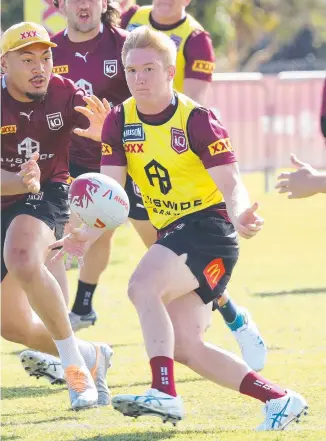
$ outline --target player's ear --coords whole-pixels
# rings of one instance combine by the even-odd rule
[[[176,72],[176,66],[172,65],[170,65],[170,67],[169,65],[167,69],[168,75],[168,80],[173,80],[175,76]]]
[[[6,73],[7,73],[7,62],[8,62],[7,58],[7,54],[1,57],[1,72]]]

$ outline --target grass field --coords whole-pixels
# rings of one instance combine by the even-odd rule
[[[294,425],[286,432],[256,433],[252,430],[262,421],[261,403],[211,384],[184,367],[177,365],[178,392],[184,397],[187,416],[175,429],[170,425],[163,425],[159,419],[145,418],[136,420],[125,418],[111,408],[100,408],[77,413],[70,411],[67,392],[63,386],[51,386],[46,381],[28,377],[21,368],[18,356],[23,347],[2,340],[2,440],[29,441],[146,441],[165,440],[190,441],[326,441],[326,325],[326,198],[322,196],[300,201],[289,201],[276,193],[264,194],[262,176],[258,174],[245,177],[251,195],[261,203],[261,213],[265,218],[266,225],[264,231],[252,241],[242,241],[240,260],[229,288],[231,294],[237,301],[250,309],[268,344],[269,350],[268,362],[263,374],[269,378],[302,393],[308,401],[311,414],[299,425]],[[135,311],[125,295],[128,278],[144,251],[139,239],[131,228],[123,227],[116,233],[111,265],[104,275],[95,297],[95,306],[100,316],[96,326],[80,332],[80,336],[90,340],[102,340],[112,344],[115,350],[114,367],[109,371],[108,380],[114,394],[127,392],[140,393],[147,388],[150,377],[144,349]],[[236,344],[218,313],[214,313],[212,326],[207,333],[207,340],[237,352]],[[76,289],[77,271],[73,270],[68,273],[72,295]]]

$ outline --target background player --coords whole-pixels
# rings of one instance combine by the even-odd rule
[[[205,100],[215,66],[215,55],[211,37],[191,15],[187,13],[185,8],[190,4],[191,0],[175,0],[168,2],[164,0],[152,0],[152,6],[145,6],[141,7],[137,5],[132,6],[121,16],[121,26],[130,31],[142,25],[150,25],[153,29],[162,31],[173,40],[177,47],[176,74],[174,80],[174,88],[200,103],[205,104]],[[236,305],[226,290],[224,294],[213,302],[213,309],[220,311],[226,323],[233,333],[239,344],[244,359],[252,368],[258,371],[262,369],[266,361],[267,349],[260,333],[247,310]]]
[[[238,257],[238,249],[235,228],[242,237],[249,239],[261,230],[264,221],[256,214],[257,202],[251,206],[247,192],[242,182],[227,132],[213,114],[185,96],[174,92],[172,84],[175,71],[176,49],[169,38],[146,27],[133,31],[125,42],[122,55],[129,87],[133,97],[114,109],[107,117],[102,132],[102,141],[111,147],[111,154],[102,156],[101,172],[114,178],[123,185],[128,171],[139,186],[152,223],[158,230],[158,239],[141,260],[130,280],[128,294],[138,313],[152,372],[152,388],[143,395],[119,395],[113,398],[113,406],[126,416],[154,415],[173,422],[182,419],[184,414],[181,397],[177,395],[174,380],[174,359],[186,365],[203,377],[266,403],[266,418],[258,430],[281,430],[306,410],[306,402],[300,395],[271,383],[252,370],[235,356],[203,341],[203,336],[212,311],[212,300],[223,293]],[[65,247],[57,254],[56,260],[66,253],[79,256],[102,233],[86,226],[52,245]],[[127,148],[129,133],[127,128],[136,123],[143,132],[143,155],[135,155]],[[97,127],[91,127],[95,116],[88,110],[80,109],[91,121],[89,132],[95,134]],[[175,209],[163,210],[169,200]],[[99,112],[95,100],[91,107],[94,113]],[[217,142],[220,154],[215,155]],[[222,202],[224,195],[226,207]]]
[[[54,72],[59,73],[72,80],[85,91],[86,95],[95,95],[101,99],[105,98],[112,105],[117,105],[130,96],[121,59],[121,52],[123,44],[128,33],[117,26],[120,20],[120,14],[111,1],[101,0],[88,1],[54,0],[54,5],[59,8],[67,18],[67,28],[53,37],[52,41],[59,45],[53,50],[54,66]],[[80,272],[76,297],[70,315],[72,326],[75,331],[95,323],[97,317],[92,305],[92,299],[101,274],[108,264],[110,251],[111,232],[107,232],[101,239],[94,244],[85,256]],[[71,139],[69,172],[72,179],[86,172],[100,172],[101,146],[99,142],[92,141],[73,134]],[[156,235],[155,231],[148,221],[148,216],[135,187],[130,179],[127,180],[127,190],[131,206],[130,217],[133,224],[147,247],[155,241]]]
[[[55,354],[59,353],[70,393],[72,408],[91,407],[103,398],[108,405],[109,393],[105,381],[106,370],[112,353],[108,345],[96,345],[76,340],[72,331],[63,294],[58,282],[44,265],[48,252],[48,245],[56,238],[62,237],[64,226],[69,216],[67,179],[68,175],[68,149],[70,133],[74,126],[87,123],[74,109],[74,105],[84,105],[83,92],[76,89],[72,82],[56,75],[52,76],[52,56],[50,47],[55,47],[43,26],[32,23],[20,23],[9,28],[3,35],[1,41],[1,66],[4,74],[1,79],[2,150],[1,155],[1,218],[1,331],[4,338]],[[55,270],[59,281],[65,278],[64,266],[60,265]],[[30,177],[35,180],[29,188],[23,182]],[[33,316],[32,307],[43,322]],[[99,389],[98,395],[93,379]],[[38,158],[40,167],[35,163]]]

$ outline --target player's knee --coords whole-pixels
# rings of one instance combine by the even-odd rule
[[[30,280],[33,275],[37,272],[40,264],[36,256],[35,255],[35,251],[22,247],[16,247],[12,248],[4,254],[5,262],[7,269],[11,273],[19,280],[23,279]]]
[[[145,285],[142,281],[135,278],[131,278],[128,287],[128,296],[131,302],[136,305],[136,304],[144,299],[144,295],[146,290]]]
[[[142,305],[147,304],[152,301],[156,301],[162,297],[163,297],[163,292],[157,287],[155,283],[152,283],[150,279],[146,278],[144,279],[137,275],[133,275],[129,281],[128,292],[128,296],[132,303],[136,305],[141,303]]]

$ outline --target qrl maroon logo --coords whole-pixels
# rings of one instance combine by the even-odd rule
[[[180,154],[188,150],[188,146],[186,137],[184,131],[180,129],[172,128],[171,131],[171,147],[179,154]]]
[[[118,68],[117,64],[117,60],[105,60],[104,63],[104,73],[107,77],[111,78],[117,75]]]
[[[94,204],[93,197],[98,191],[101,185],[101,183],[95,179],[90,179],[84,178],[86,179],[77,179],[71,184],[69,194],[70,203],[78,207],[87,208],[90,203]]]

